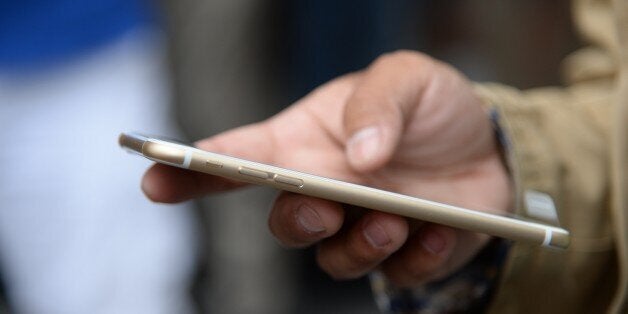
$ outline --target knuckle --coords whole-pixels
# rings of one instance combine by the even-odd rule
[[[435,64],[435,60],[429,56],[425,54],[419,52],[408,50],[399,50],[383,54],[379,57],[378,57],[374,63],[376,65],[388,66],[393,65],[400,65],[406,67],[414,68],[419,67],[424,67],[427,65]]]
[[[362,275],[371,269],[376,266],[390,254],[389,248],[375,248],[370,245],[364,243],[359,245],[352,245],[350,244],[345,247],[345,251],[347,263],[344,266],[344,270],[347,274],[351,274],[352,277],[357,277]]]
[[[385,262],[383,269],[384,274],[396,285],[404,287],[408,287],[423,283],[440,278],[450,272],[450,259],[445,255],[426,254],[421,247],[420,248],[414,240],[409,246],[405,246],[403,250]]]
[[[363,267],[366,265],[371,265],[384,259],[389,253],[387,248],[376,248],[370,245],[365,243],[365,245],[349,245],[347,248],[347,256],[350,261],[352,265],[356,265],[356,267]]]
[[[400,268],[410,284],[415,284],[425,282],[441,276],[446,271],[448,263],[448,259],[441,257],[424,258],[426,257],[420,258],[420,256],[403,256],[400,261]]]
[[[330,276],[334,280],[343,280],[348,278],[344,270],[340,267],[339,267],[338,263],[333,263],[334,259],[332,259],[330,255],[319,247],[319,249],[316,255],[316,261],[320,269]]]
[[[369,256],[356,255],[351,252],[344,246],[339,246],[332,248],[321,245],[317,253],[317,263],[322,270],[335,280],[345,280],[359,278],[374,267],[377,263],[372,260]]]
[[[335,263],[330,259],[324,258],[319,255],[317,262],[320,268],[326,273],[334,280],[345,280],[354,279],[360,277],[367,271],[357,265],[349,263],[345,264]]]

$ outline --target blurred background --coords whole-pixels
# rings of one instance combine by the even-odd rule
[[[313,249],[296,251],[281,249],[267,230],[267,214],[275,192],[257,187],[175,206],[155,205],[144,199],[139,188],[139,178],[150,162],[126,155],[115,145],[118,132],[134,130],[191,140],[201,139],[231,128],[267,118],[334,77],[364,68],[380,54],[402,48],[421,51],[450,63],[475,81],[498,81],[522,88],[560,84],[560,60],[579,45],[571,29],[569,1],[461,0],[431,1],[355,1],[305,0],[301,1],[95,0],[78,2],[69,0],[0,1],[0,221],[0,311],[24,313],[377,313],[367,279],[348,282],[334,282],[315,266]]]

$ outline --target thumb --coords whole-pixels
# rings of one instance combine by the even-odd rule
[[[346,155],[349,163],[355,170],[363,172],[374,170],[381,167],[387,163],[393,155],[399,144],[406,124],[415,108],[419,103],[428,82],[430,70],[435,63],[429,57],[415,52],[400,51],[381,56],[369,66],[361,80],[346,104],[343,121],[348,140],[346,144]]]

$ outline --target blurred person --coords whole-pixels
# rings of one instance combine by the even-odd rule
[[[169,104],[170,98],[163,58],[164,48],[154,7],[149,2],[117,0],[69,1],[65,0],[0,1],[0,147],[0,265],[0,271],[5,285],[9,308],[17,313],[186,313],[193,309],[187,293],[195,257],[195,228],[188,205],[170,207],[146,202],[131,179],[141,173],[144,166],[141,160],[132,160],[120,152],[115,140],[119,132],[126,130],[142,130],[162,134],[177,134],[170,118]]]
[[[374,271],[373,286],[381,309],[392,312],[457,312],[470,311],[538,313],[625,313],[628,278],[628,227],[627,198],[628,132],[628,1],[574,1],[574,17],[590,46],[570,55],[565,62],[568,86],[523,91],[497,84],[473,84],[452,67],[416,52],[398,52],[382,56],[365,70],[342,77],[325,84],[283,112],[263,122],[235,129],[196,143],[201,148],[325,176],[387,188],[403,193],[479,210],[488,208],[528,216],[535,215],[524,206],[528,194],[540,191],[554,197],[560,222],[573,233],[569,249],[560,251],[506,241],[434,224],[415,225],[403,217],[368,210],[354,225],[343,225],[344,211],[339,203],[283,192],[275,202],[269,218],[270,229],[280,242],[289,247],[318,246],[317,260],[322,269],[338,280],[357,278]],[[176,202],[244,185],[219,178],[156,164],[145,174],[142,187],[149,198],[161,202]]]

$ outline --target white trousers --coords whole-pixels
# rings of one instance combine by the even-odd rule
[[[19,313],[184,313],[190,310],[187,293],[197,243],[194,239],[195,228],[189,208],[154,204],[145,199],[140,190],[141,175],[151,162],[126,153],[117,146],[117,135],[123,131],[144,131],[154,134],[174,135],[168,108],[169,97],[162,57],[162,46],[152,33],[137,31],[86,57],[53,69],[19,76],[0,72],[0,272],[5,281],[10,305]]]

